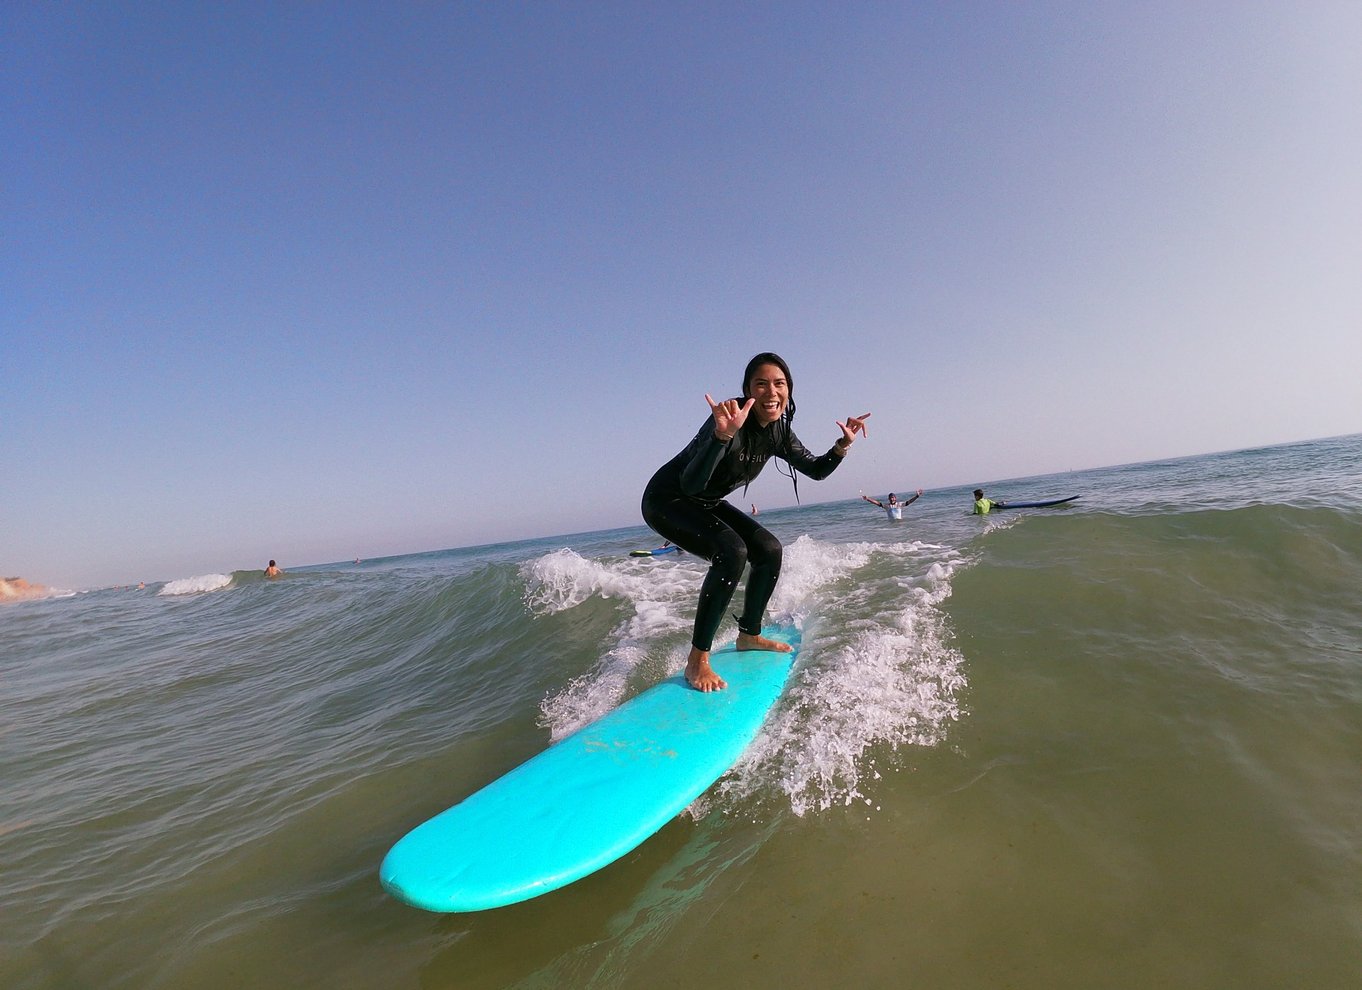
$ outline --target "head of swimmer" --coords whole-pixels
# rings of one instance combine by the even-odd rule
[[[761,426],[766,426],[783,417],[789,420],[793,419],[795,408],[793,397],[793,379],[786,362],[775,353],[763,352],[751,358],[744,373],[743,397],[755,399],[750,415]]]

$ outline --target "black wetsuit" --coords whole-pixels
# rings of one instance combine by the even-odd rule
[[[724,497],[755,479],[771,456],[781,456],[797,471],[817,481],[827,477],[843,460],[835,447],[817,458],[801,443],[783,419],[763,427],[752,417],[727,445],[716,438],[712,415],[685,449],[661,467],[647,484],[641,505],[644,521],[656,532],[683,549],[711,562],[701,590],[692,641],[695,648],[708,652],[746,563],[751,563],[743,614],[738,620],[741,632],[759,636],[764,612],[780,573],[782,550],[779,541],[750,515],[724,501]]]

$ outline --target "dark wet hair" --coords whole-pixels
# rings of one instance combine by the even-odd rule
[[[979,499],[983,497],[984,493],[982,489],[974,489],[973,495],[975,499]]]

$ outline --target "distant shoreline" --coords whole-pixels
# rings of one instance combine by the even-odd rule
[[[38,584],[33,584],[20,577],[11,577],[9,578],[0,578],[0,601],[8,601],[44,597],[50,594],[51,590],[45,586]]]

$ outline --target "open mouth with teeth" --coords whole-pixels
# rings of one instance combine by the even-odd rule
[[[783,414],[785,407],[784,399],[775,399],[758,400],[754,405],[753,409],[762,423],[768,424],[777,420]]]

